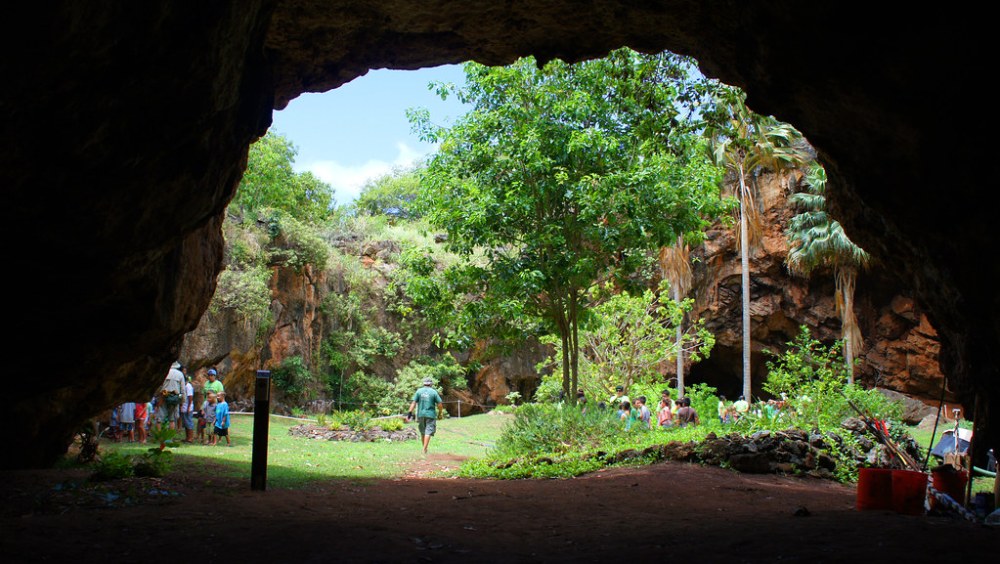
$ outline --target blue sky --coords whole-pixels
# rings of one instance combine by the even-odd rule
[[[431,82],[464,83],[464,73],[458,64],[413,71],[375,70],[332,91],[316,94],[305,94],[293,100],[284,110],[274,112],[271,130],[283,135],[299,148],[294,167],[298,171],[310,171],[332,186],[339,204],[347,204],[355,198],[366,181],[390,172],[394,166],[408,166],[420,160],[434,150],[433,146],[421,142],[411,131],[405,113],[408,108],[420,107],[429,109],[433,122],[443,125],[450,124],[464,112],[463,106],[452,96],[445,102],[426,86]]]

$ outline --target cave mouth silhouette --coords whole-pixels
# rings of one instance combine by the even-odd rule
[[[302,93],[330,90],[374,68],[412,69],[473,59],[486,64],[504,64],[524,55],[573,61],[602,55],[621,45],[652,53],[667,49],[697,58],[705,74],[745,89],[750,108],[793,124],[811,140],[828,170],[830,210],[856,242],[880,259],[923,304],[941,338],[941,364],[951,387],[976,416],[976,449],[997,445],[1000,434],[990,412],[1000,398],[1000,324],[999,264],[982,258],[995,255],[994,211],[982,201],[982,162],[990,162],[990,120],[974,115],[969,78],[989,67],[988,20],[963,11],[910,10],[883,18],[828,4],[793,2],[709,4],[693,0],[638,5],[624,1],[493,4],[436,1],[407,6],[310,0],[260,0],[237,4],[215,4],[196,10],[170,2],[32,5],[0,24],[5,55],[0,67],[7,84],[0,98],[0,129],[8,150],[0,152],[10,231],[26,239],[9,247],[8,264],[28,266],[10,289],[8,319],[18,320],[8,358],[10,407],[0,417],[11,438],[2,468],[47,467],[64,452],[77,426],[91,414],[158,385],[184,334],[194,328],[209,302],[222,259],[221,217],[241,178],[249,144],[267,130],[272,111]],[[930,82],[929,70],[946,74]]]

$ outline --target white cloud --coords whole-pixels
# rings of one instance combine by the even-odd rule
[[[333,160],[314,161],[310,163],[305,163],[296,167],[310,171],[319,178],[333,187],[338,204],[347,204],[354,201],[367,181],[387,174],[395,167],[411,167],[426,155],[401,142],[397,142],[397,156],[390,162],[379,160],[370,160],[362,164],[350,165],[345,165]]]

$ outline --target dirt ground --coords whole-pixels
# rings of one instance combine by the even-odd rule
[[[425,473],[458,463],[454,457],[430,455],[401,479],[381,481],[331,481],[296,490],[250,491],[248,477],[243,480],[208,480],[203,476],[171,476],[165,479],[137,479],[95,485],[84,482],[86,475],[78,470],[0,473],[3,506],[0,518],[0,559],[4,562],[140,561],[145,562],[613,562],[682,559],[693,562],[808,562],[929,561],[997,562],[1000,531],[944,517],[903,516],[888,512],[856,512],[854,488],[818,479],[739,474],[723,469],[678,463],[607,470],[576,479],[533,481],[489,481],[423,478]]]

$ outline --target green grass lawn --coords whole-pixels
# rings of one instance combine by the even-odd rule
[[[357,480],[394,478],[404,475],[407,469],[423,459],[420,440],[397,442],[345,442],[309,439],[291,436],[288,432],[291,427],[312,420],[297,420],[271,416],[268,437],[268,487],[283,488],[299,487],[311,481],[335,478]],[[182,444],[174,449],[174,464],[172,472],[205,477],[208,483],[212,477],[245,477],[249,481],[253,427],[253,415],[233,415],[230,435],[234,446],[226,447],[224,439],[216,446]],[[484,455],[499,435],[503,426],[510,418],[506,416],[475,415],[467,417],[440,420],[429,450],[434,455],[446,454],[456,457],[476,457]],[[101,446],[102,452],[119,451],[125,454],[139,454],[151,445],[103,442]]]

